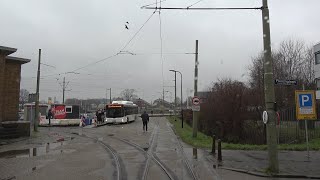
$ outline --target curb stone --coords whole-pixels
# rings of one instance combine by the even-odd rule
[[[220,167],[220,169],[228,170],[237,172],[242,173],[243,173],[256,176],[261,177],[269,177],[286,178],[299,178],[316,179],[320,179],[320,176],[312,176],[306,175],[290,174],[280,174],[268,175],[263,173],[255,172],[247,170],[233,168],[225,167]]]
[[[216,166],[217,167],[220,169],[222,169],[237,172],[242,173],[259,177],[266,177],[271,178],[269,177],[282,178],[297,178],[314,179],[320,179],[320,176],[307,175],[293,174],[277,174],[269,175],[264,173],[251,171],[243,169],[232,168],[230,167],[225,167],[218,164],[216,163],[218,163],[215,159],[211,158],[209,153],[208,151],[209,156],[208,154],[207,159],[213,163],[214,164],[217,164]]]

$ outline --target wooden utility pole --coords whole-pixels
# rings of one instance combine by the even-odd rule
[[[62,100],[63,105],[65,102],[65,91],[72,91],[70,90],[66,90],[67,87],[69,83],[69,81],[67,82],[66,83],[65,78],[64,76],[62,84],[59,83],[62,88],[63,95]]]
[[[39,95],[40,79],[40,72],[41,56],[41,49],[39,49],[38,63],[37,80],[36,94],[35,111],[34,127],[34,131],[37,132],[38,130],[38,125],[40,117],[39,114]]]
[[[107,98],[107,91],[109,90],[110,91],[109,94],[110,100],[109,98],[109,103],[112,104],[111,90],[111,88],[106,88],[106,100]]]
[[[198,87],[197,88],[198,76],[198,63],[199,65],[198,60],[198,40],[196,40],[196,44],[195,61],[195,68],[194,85],[194,97],[198,96],[197,95],[197,91]],[[199,112],[195,111],[193,111],[193,138],[196,138],[197,136],[198,126],[197,128],[198,116]],[[193,158],[196,159],[197,159],[197,148],[193,148]]]
[[[269,12],[268,5],[268,0],[262,0],[263,4],[262,11],[263,32],[264,52],[264,82],[265,104],[267,113],[269,118],[266,126],[267,128],[267,135],[268,155],[269,163],[268,170],[274,173],[278,173],[279,171],[278,155],[277,144],[276,118],[275,109],[275,95],[274,86],[273,65],[271,49],[270,26]]]
[[[194,85],[194,97],[197,96],[197,92],[198,86],[197,88],[198,76],[198,63],[199,65],[198,60],[198,40],[196,40],[196,44],[195,61],[195,68]],[[197,125],[198,117],[198,113],[197,111],[193,111],[193,137],[196,138],[197,136],[197,132],[198,130]]]
[[[65,91],[66,87],[65,82],[65,76],[63,79],[63,105],[65,102]]]
[[[175,93],[174,106],[174,112],[175,122],[177,119],[176,115],[177,107],[176,109],[177,104],[177,100],[176,91],[177,87],[176,89],[176,71],[174,71],[175,77],[175,81],[174,79],[175,85]]]
[[[180,96],[181,96],[180,106],[181,116],[181,126],[183,129],[183,123],[184,119],[183,114],[183,103],[182,88],[182,81],[183,83],[182,78],[182,73],[180,71],[176,71],[180,74],[181,78],[181,83],[180,81],[181,87],[180,88],[181,92]]]

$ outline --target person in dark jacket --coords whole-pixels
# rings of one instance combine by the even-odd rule
[[[51,125],[51,119],[53,118],[53,114],[51,109],[49,109],[48,114],[49,125]]]
[[[97,118],[98,124],[101,124],[102,122],[102,115],[103,113],[101,109],[100,109],[96,112],[96,116]]]
[[[147,125],[149,121],[149,116],[146,112],[145,110],[144,112],[141,116],[143,124],[143,130],[144,132],[147,131]]]

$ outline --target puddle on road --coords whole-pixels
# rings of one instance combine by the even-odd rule
[[[55,154],[70,153],[76,151],[72,149],[54,149],[60,147],[68,143],[64,142],[57,142],[55,143],[48,143],[43,146],[41,146],[39,147],[26,149],[12,150],[1,152],[0,153],[0,158],[6,158],[4,159],[15,158],[19,158],[32,157],[45,155],[49,154],[50,155]]]

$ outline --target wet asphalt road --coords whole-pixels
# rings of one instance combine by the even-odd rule
[[[149,123],[148,132],[143,132],[142,127],[142,122],[138,120],[132,123],[107,126],[103,126],[96,128],[62,127],[41,128],[42,136],[49,136],[42,138],[40,142],[23,142],[5,147],[15,151],[6,151],[0,148],[0,179],[75,179],[79,180],[84,179],[94,179],[137,180],[150,179],[154,180],[171,179],[182,179],[186,180],[199,179],[219,179],[212,167],[211,163],[201,156],[201,152],[199,152],[199,160],[193,160],[191,155],[192,149],[179,141],[171,128],[171,126],[165,118],[157,117],[159,118],[151,118]],[[53,142],[47,143],[52,136],[57,136],[57,139],[64,139],[60,142]]]

